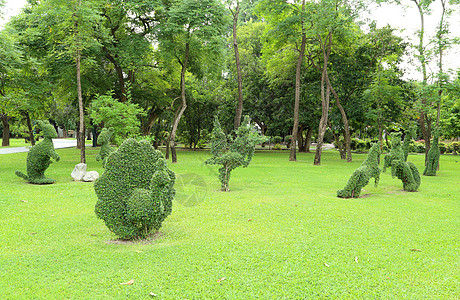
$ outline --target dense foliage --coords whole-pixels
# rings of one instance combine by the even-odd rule
[[[423,175],[428,176],[436,176],[436,173],[439,167],[440,150],[439,147],[439,129],[435,129],[437,130],[434,130],[433,141],[429,150],[428,153],[426,164],[423,174]]]
[[[215,118],[211,141],[211,152],[213,156],[204,162],[213,165],[215,164],[223,166],[219,170],[219,178],[221,182],[221,191],[229,191],[229,183],[231,172],[236,168],[241,166],[246,167],[248,166],[253,156],[255,149],[255,145],[259,143],[263,140],[259,134],[251,127],[248,116],[245,116],[241,125],[235,132],[237,138],[234,138],[230,135],[225,134],[221,127],[220,123],[217,117]]]
[[[176,174],[167,168],[165,159],[161,153],[153,148],[149,142],[145,141],[138,142],[133,139],[128,139],[114,152],[108,157],[104,172],[94,185],[98,200],[95,207],[96,216],[103,220],[108,228],[122,239],[146,238],[152,231],[158,230],[165,219],[172,212],[172,202],[175,192],[173,188]]]
[[[31,148],[27,156],[27,175],[19,171],[16,171],[16,175],[23,178],[30,183],[35,184],[50,184],[55,182],[55,179],[47,178],[44,173],[52,162],[51,157],[56,161],[60,161],[60,157],[55,151],[52,139],[57,137],[56,131],[52,125],[47,122],[45,122],[38,120],[37,123],[39,127],[43,132],[44,139]]]
[[[109,128],[103,128],[97,138],[97,142],[100,147],[100,151],[96,158],[97,162],[102,160],[103,164],[103,166],[105,166],[107,158],[108,158],[109,154],[113,152],[114,151],[110,145],[110,141],[113,134],[113,128],[111,127]]]
[[[401,133],[392,133],[391,149],[389,153],[384,157],[384,165],[383,172],[385,172],[387,167],[391,167],[391,172],[393,177],[396,177],[402,181],[404,190],[412,192],[416,191],[419,187],[421,182],[420,174],[418,170],[415,165],[411,162],[406,162],[404,152],[401,146]]]
[[[359,198],[362,188],[366,186],[369,182],[371,178],[375,178],[375,186],[377,186],[379,181],[381,170],[379,167],[380,155],[380,145],[376,143],[371,148],[367,157],[358,169],[355,170],[343,190],[337,190],[337,196],[341,198]]]

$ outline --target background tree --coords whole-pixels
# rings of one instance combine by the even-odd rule
[[[213,63],[219,61],[219,54],[222,48],[223,42],[223,33],[226,28],[226,24],[225,9],[221,2],[213,0],[182,0],[178,1],[172,1],[170,6],[167,9],[167,21],[163,22],[160,32],[160,46],[162,50],[162,54],[179,63],[181,67],[180,86],[180,95],[181,103],[175,114],[169,139],[173,163],[177,163],[177,157],[175,147],[175,140],[177,128],[186,108],[187,108],[185,79],[187,70],[196,75],[201,76],[208,71],[212,71]],[[206,61],[202,60],[206,57]]]

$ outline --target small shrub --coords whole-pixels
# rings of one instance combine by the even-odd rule
[[[172,212],[172,202],[175,192],[173,188],[176,174],[167,168],[166,163],[161,152],[155,150],[148,141],[138,142],[134,139],[128,139],[115,151],[107,159],[104,173],[95,182],[94,187],[98,200],[95,207],[96,216],[103,220],[108,228],[119,237],[126,240],[131,240],[137,238],[144,238],[161,227],[163,221]]]
[[[114,151],[111,147],[110,145],[110,141],[113,134],[113,129],[112,127],[110,128],[103,128],[97,139],[97,143],[101,146],[100,151],[96,158],[97,161],[102,161],[104,167],[108,156]]]
[[[439,149],[441,154],[445,154],[447,150],[447,147],[445,143],[441,142],[439,142]]]
[[[452,142],[451,145],[452,151],[454,154],[458,154],[460,151],[460,142]]]
[[[278,143],[274,145],[272,149],[275,150],[282,150],[282,145]]]

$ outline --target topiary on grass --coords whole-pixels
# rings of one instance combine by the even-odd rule
[[[383,172],[385,172],[387,167],[391,167],[392,171],[392,176],[396,177],[402,181],[404,190],[413,192],[417,190],[420,185],[421,180],[419,172],[415,165],[413,163],[405,161],[405,156],[401,146],[401,134],[399,133],[392,134],[391,149],[389,153],[385,155]]]
[[[133,139],[127,139],[121,146],[108,157],[105,167],[105,171],[95,183],[94,188],[98,198],[95,208],[96,216],[103,220],[109,229],[122,239],[129,240],[147,237],[152,231],[156,231],[161,227],[162,223],[172,210],[172,203],[175,193],[173,188],[175,181],[175,174],[167,168],[166,161],[161,153],[153,148],[149,142],[145,141],[138,142]]]
[[[211,141],[211,152],[213,157],[205,161],[206,164],[212,164],[223,165],[219,170],[219,178],[222,184],[221,189],[223,191],[229,191],[229,182],[231,171],[240,166],[247,167],[251,160],[255,150],[255,145],[265,140],[257,133],[252,130],[250,126],[249,117],[245,116],[241,126],[236,131],[236,138],[233,140],[232,136],[227,136],[223,131],[217,117],[215,118]]]
[[[110,145],[110,140],[113,134],[113,128],[111,127],[109,128],[103,128],[97,139],[97,143],[101,146],[99,154],[96,157],[97,162],[102,160],[103,166],[105,166],[108,155],[114,151],[113,149]]]
[[[14,172],[16,175],[23,178],[33,184],[51,184],[55,182],[55,179],[47,178],[44,173],[52,162],[50,158],[52,158],[56,161],[60,161],[60,156],[56,153],[52,139],[53,138],[57,138],[57,134],[55,128],[48,122],[38,120],[37,124],[43,133],[44,139],[31,148],[27,156],[27,175],[26,175],[19,171]]]
[[[433,141],[428,152],[426,165],[424,170],[423,175],[428,176],[436,176],[436,173],[439,167],[440,152],[439,145],[439,129],[435,129],[434,132],[433,137]]]
[[[365,161],[361,165],[360,167],[355,170],[350,178],[347,183],[344,189],[337,191],[337,197],[344,198],[359,198],[362,188],[368,184],[371,178],[375,178],[375,186],[377,186],[379,181],[381,170],[379,167],[379,163],[380,157],[381,152],[379,144],[373,144]]]

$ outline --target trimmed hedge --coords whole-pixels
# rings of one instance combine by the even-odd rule
[[[98,198],[95,208],[96,216],[103,220],[109,229],[122,239],[128,240],[147,237],[152,231],[156,231],[161,227],[162,223],[172,210],[172,203],[175,193],[173,188],[175,181],[175,174],[167,168],[165,160],[161,152],[155,150],[148,141],[137,142],[133,139],[127,139],[121,146],[108,157],[105,167],[105,171],[95,183],[94,188]]]

